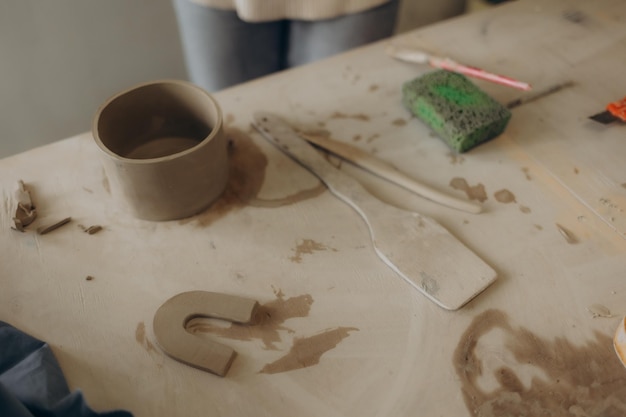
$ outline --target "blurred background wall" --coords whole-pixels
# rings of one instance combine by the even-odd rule
[[[170,0],[103,0],[99,1],[77,0],[2,0],[0,4],[0,158],[24,151],[28,149],[90,130],[91,116],[106,98],[119,91],[141,82],[164,78],[187,79],[174,12]],[[403,0],[397,30],[403,32],[465,11],[465,0]],[[469,0],[475,3],[482,0]]]

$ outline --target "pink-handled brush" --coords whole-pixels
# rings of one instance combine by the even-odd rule
[[[514,88],[526,91],[532,89],[531,84],[501,75],[490,73],[482,69],[461,64],[449,58],[433,56],[425,52],[405,47],[390,45],[387,49],[387,53],[394,58],[407,62],[428,64],[433,67],[442,69],[489,81]]]

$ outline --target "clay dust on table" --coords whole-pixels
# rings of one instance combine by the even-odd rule
[[[552,340],[540,337],[524,327],[514,328],[505,312],[497,310],[489,310],[476,317],[463,334],[455,351],[453,363],[460,380],[463,398],[472,417],[529,416],[562,417],[567,416],[622,417],[626,415],[626,373],[612,347],[612,337],[596,332],[595,339],[581,345],[576,345],[563,337],[556,337]],[[481,338],[494,329],[503,330],[506,338],[502,348],[510,351],[520,365],[536,367],[542,376],[534,377],[529,386],[525,386],[513,367],[503,365],[492,372],[499,386],[487,390],[480,387],[479,378],[486,376],[482,364],[482,358],[478,356],[476,348]],[[489,349],[488,355],[495,355],[502,349]]]

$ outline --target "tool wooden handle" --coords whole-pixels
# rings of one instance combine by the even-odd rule
[[[353,163],[363,168],[380,177],[406,189],[416,194],[443,205],[456,209],[476,214],[482,212],[482,207],[469,201],[460,199],[446,194],[421,183],[399,171],[390,165],[353,146],[321,136],[301,134],[304,139]]]

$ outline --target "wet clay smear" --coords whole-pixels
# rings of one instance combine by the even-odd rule
[[[312,254],[317,251],[322,251],[331,250],[336,252],[338,250],[327,246],[310,239],[303,239],[296,247],[293,251],[295,252],[294,256],[290,257],[290,260],[296,263],[302,263],[302,255],[306,254],[308,255]]]
[[[230,127],[226,129],[226,134],[229,140],[229,175],[228,182],[221,197],[206,210],[198,215],[178,221],[182,224],[194,222],[201,227],[206,227],[230,213],[246,206],[251,206],[272,208],[293,204],[307,199],[314,198],[326,191],[326,187],[321,183],[311,189],[298,191],[292,195],[272,200],[259,199],[258,195],[264,183],[268,161],[266,156],[246,132]]]
[[[494,196],[496,200],[497,201],[505,204],[517,202],[514,194],[510,191],[506,189],[502,189],[494,193]]]
[[[193,334],[205,333],[217,335],[225,338],[244,341],[259,340],[263,342],[265,350],[278,350],[277,343],[281,342],[281,332],[294,333],[293,329],[283,326],[288,319],[307,317],[314,299],[308,294],[292,297],[286,299],[281,291],[275,291],[276,299],[259,307],[255,323],[251,325],[242,325],[234,323],[230,323],[229,327],[222,327],[214,324],[209,320],[200,318],[191,320],[187,325],[186,329]]]
[[[477,200],[483,202],[487,200],[487,194],[485,190],[484,185],[480,183],[474,186],[470,186],[466,180],[460,177],[456,177],[451,180],[449,185],[454,189],[464,191],[470,200]]]
[[[323,354],[333,349],[344,339],[349,336],[350,331],[358,331],[358,328],[346,327],[338,327],[313,336],[294,339],[293,344],[290,350],[286,355],[275,361],[267,364],[261,369],[260,373],[273,374],[285,372],[308,367],[318,364]]]
[[[463,397],[471,416],[480,417],[536,417],[626,417],[626,373],[612,347],[612,337],[596,332],[594,340],[579,346],[560,336],[549,341],[524,328],[514,328],[506,314],[498,310],[488,310],[475,318],[463,335],[455,351],[453,360],[456,371],[461,380]],[[480,339],[495,329],[503,331],[505,336],[504,346],[500,349],[492,348],[488,350],[488,355],[496,355],[504,349],[510,351],[519,364],[536,368],[540,375],[532,378],[529,386],[525,385],[514,369],[504,365],[492,371],[498,387],[486,389],[480,387],[478,379],[487,375],[482,362],[491,358],[479,357],[476,349]]]
[[[154,345],[150,341],[146,336],[146,330],[144,322],[140,322],[137,326],[135,333],[135,338],[138,344],[143,347],[146,351],[150,352],[151,351],[155,351]]]

